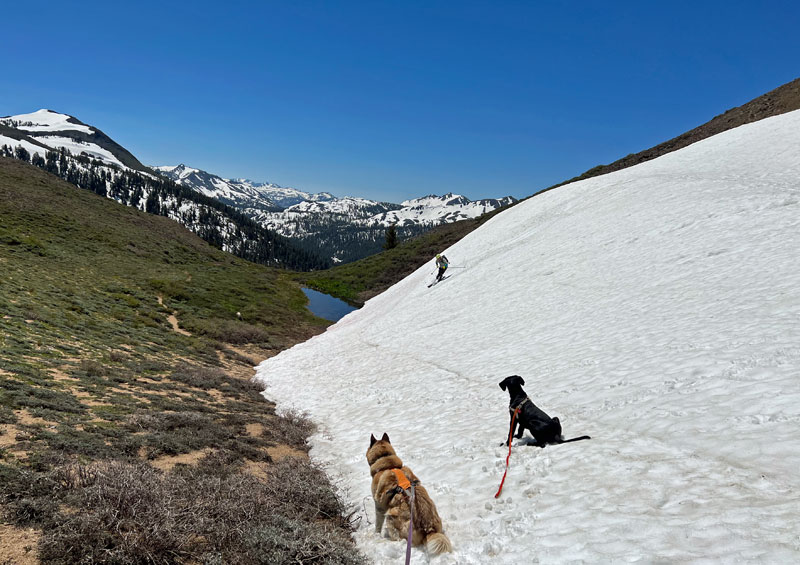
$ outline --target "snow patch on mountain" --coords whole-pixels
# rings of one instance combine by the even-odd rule
[[[366,454],[370,434],[388,433],[401,459],[417,474],[437,506],[455,553],[434,558],[438,565],[499,563],[792,563],[800,561],[797,533],[800,499],[795,494],[800,478],[800,261],[800,110],[736,128],[635,167],[563,186],[529,199],[493,218],[445,251],[453,266],[466,266],[432,289],[433,261],[315,337],[260,364],[257,377],[280,408],[305,411],[318,426],[309,455],[333,477],[358,524],[355,538],[361,550],[376,563],[402,562],[406,544],[376,535]],[[551,415],[560,417],[566,437],[589,434],[593,440],[538,449],[528,437],[514,441],[503,494],[495,499],[508,451],[501,443],[508,434],[508,395],[497,384],[511,374],[523,375],[529,398]],[[412,562],[427,560],[422,550],[414,548]]]
[[[22,130],[32,132],[78,131],[89,134],[94,133],[90,127],[84,124],[80,123],[73,117],[55,112],[45,109],[41,109],[36,112],[5,117],[0,119],[0,124],[7,125]]]
[[[34,138],[54,150],[61,148],[65,148],[74,155],[79,155],[84,154],[93,159],[97,159],[124,168],[126,168],[111,151],[104,149],[93,143],[80,141],[72,138],[59,136],[45,135],[47,136],[38,136]]]
[[[0,146],[5,145],[14,148],[21,146],[32,155],[36,153],[43,157],[47,149],[23,139],[20,140],[3,135],[0,135]]]

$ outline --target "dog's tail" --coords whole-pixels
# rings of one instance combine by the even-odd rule
[[[432,555],[448,552],[452,552],[452,546],[450,541],[444,533],[432,533],[427,535],[424,542],[427,552]]]
[[[591,439],[591,437],[587,435],[582,436],[564,440],[557,442],[559,443],[566,443],[578,441]]]

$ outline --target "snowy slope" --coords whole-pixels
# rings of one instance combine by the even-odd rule
[[[42,155],[48,150],[25,139],[20,140],[6,136],[0,134],[0,146],[5,145],[14,148],[21,146],[31,154],[38,153]]]
[[[81,123],[73,117],[55,112],[45,109],[41,109],[36,112],[11,116],[4,118],[0,118],[0,123],[12,126],[18,129],[31,132],[50,132],[77,131],[92,134],[94,133],[90,127]]]
[[[790,563],[800,561],[800,386],[800,115],[799,111],[736,128],[647,163],[544,193],[502,213],[446,251],[455,267],[450,278],[428,290],[432,262],[316,337],[264,362],[257,371],[271,400],[307,412],[319,425],[310,455],[324,464],[362,520],[355,537],[361,549],[378,563],[401,563],[405,545],[375,535],[369,472],[364,456],[372,433],[388,432],[401,458],[416,472],[436,503],[456,552],[430,561],[451,564],[507,563],[732,562]],[[497,383],[510,374],[524,375],[527,393],[544,411],[561,417],[566,436],[590,434],[593,440],[541,449],[515,444],[502,498],[493,498],[503,472],[508,398]],[[413,550],[412,563],[428,562],[422,550]]]
[[[82,155],[120,168],[147,172],[143,166],[132,154],[101,131],[80,121],[75,117],[45,109],[42,109],[32,113],[9,116],[0,118],[0,133],[6,128],[1,143],[14,147],[21,145],[31,152],[37,152],[43,157],[48,149],[55,151],[66,149],[75,156]],[[45,145],[46,149],[35,144]],[[9,144],[9,138],[14,142]]]

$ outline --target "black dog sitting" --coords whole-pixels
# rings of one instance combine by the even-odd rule
[[[555,444],[564,443],[586,439],[592,439],[588,436],[583,436],[567,440],[563,439],[561,425],[559,419],[550,417],[530,400],[522,387],[525,383],[521,376],[515,375],[506,378],[498,384],[502,390],[508,389],[510,400],[509,409],[514,429],[510,429],[509,436],[503,444],[507,446],[511,436],[517,428],[516,439],[522,438],[524,432],[527,428],[536,441],[533,445],[543,448],[548,444]],[[519,412],[514,416],[515,411],[519,408]]]

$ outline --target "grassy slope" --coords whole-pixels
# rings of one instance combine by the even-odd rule
[[[141,213],[75,187],[20,161],[0,158],[0,503],[6,525],[0,524],[0,537],[8,537],[11,527],[31,526],[42,531],[37,555],[46,562],[67,563],[88,559],[123,562],[203,562],[213,558],[228,562],[254,563],[292,560],[309,551],[338,562],[357,562],[341,511],[324,478],[304,457],[308,426],[301,418],[280,418],[249,381],[256,360],[320,332],[327,324],[307,313],[303,293],[286,273],[246,262],[214,249],[172,221]],[[174,331],[168,319],[173,313],[190,336]],[[119,493],[135,493],[143,501],[121,499]],[[285,452],[297,456],[279,462]],[[245,499],[259,501],[255,509]]]

